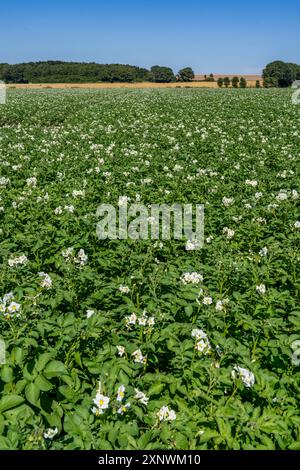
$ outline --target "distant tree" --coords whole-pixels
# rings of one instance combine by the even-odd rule
[[[220,88],[223,87],[224,81],[224,79],[220,77],[219,77],[217,81],[217,84]]]
[[[207,76],[205,81],[210,82],[214,82],[215,80],[213,74],[210,74],[208,77]]]
[[[261,80],[256,80],[256,88],[261,88],[260,81]]]
[[[229,77],[225,77],[224,80],[224,84],[226,88],[228,88],[230,84],[230,80]]]
[[[192,81],[195,77],[194,71],[189,67],[187,67],[180,70],[179,71],[177,77],[178,75],[178,80],[184,82],[188,82]]]
[[[243,77],[240,78],[240,82],[239,84],[240,88],[246,88],[247,86],[247,82],[245,78]]]
[[[298,66],[295,64],[286,63],[282,61],[275,61],[268,64],[263,71],[263,77],[264,79],[268,78],[272,78],[278,87],[287,87],[291,85],[296,78],[298,74]],[[300,74],[300,69],[299,72]]]
[[[204,75],[204,80],[208,79],[207,78],[207,75],[205,73]]]
[[[232,78],[232,86],[235,88],[237,88],[239,83],[239,77],[235,76]]]
[[[150,80],[154,82],[163,83],[173,82],[175,81],[175,77],[173,72],[171,68],[160,66],[152,66],[151,71]]]
[[[263,86],[266,88],[270,88],[277,87],[278,85],[278,83],[276,79],[272,77],[266,77],[265,79],[264,77]]]

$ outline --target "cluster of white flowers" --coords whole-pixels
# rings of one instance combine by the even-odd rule
[[[246,185],[251,185],[249,186],[256,187],[258,185],[258,181],[256,180],[251,180],[247,179],[245,182]]]
[[[222,202],[225,207],[228,207],[234,204],[235,201],[234,198],[231,198],[223,197]]]
[[[141,326],[147,326],[151,327],[154,326],[155,322],[155,318],[153,316],[148,318],[147,313],[145,309],[142,314],[142,316],[138,317],[137,316],[135,313],[133,313],[129,316],[125,317],[126,326],[132,325],[136,325],[137,324]]]
[[[283,201],[287,200],[288,199],[288,195],[286,190],[280,190],[276,197],[276,200],[280,202]]]
[[[38,275],[43,278],[42,279],[40,284],[42,288],[51,289],[52,287],[52,280],[50,276],[46,273],[42,272],[39,272]]]
[[[134,356],[134,361],[135,363],[146,364],[147,360],[147,357],[143,355],[140,349],[138,349],[132,353],[133,358]]]
[[[10,258],[8,261],[8,264],[10,267],[14,267],[20,265],[26,265],[28,261],[28,258],[24,255],[20,255],[22,256]]]
[[[294,172],[293,170],[284,170],[281,172],[277,173],[277,177],[280,177],[284,179],[288,177],[290,174],[291,176],[295,173]]]
[[[256,286],[256,290],[258,294],[263,295],[266,293],[266,286],[263,284],[258,285]]]
[[[189,251],[198,250],[200,246],[200,242],[197,240],[187,240],[185,247],[186,251]]]
[[[21,305],[14,301],[14,295],[12,292],[5,294],[2,299],[0,297],[0,314],[2,314],[3,315],[5,319],[9,319],[19,317],[20,313]]]
[[[74,257],[73,256],[74,249],[72,248],[67,248],[67,249],[62,251],[62,255],[68,262],[72,261]]]
[[[123,207],[127,205],[126,204],[130,201],[130,198],[126,196],[120,196],[118,201],[118,205],[119,207]]]
[[[300,229],[300,221],[296,221],[294,224],[294,226],[296,229]]]
[[[54,210],[54,214],[57,215],[61,215],[63,212],[62,207],[60,206],[56,207]]]
[[[203,277],[200,273],[194,272],[184,272],[180,279],[181,280],[183,284],[198,284],[203,281]]]
[[[223,311],[229,303],[229,299],[227,298],[226,298],[222,300],[218,300],[216,303],[216,308],[215,306],[216,311]]]
[[[27,179],[26,180],[27,186],[32,187],[36,187],[37,183],[37,178],[35,177],[31,177]]]
[[[0,177],[0,188],[4,188],[8,185],[10,181],[9,178],[4,177]]]
[[[63,212],[64,209],[66,212],[73,213],[75,211],[75,207],[72,205],[65,205],[63,209],[61,206],[58,206],[54,211],[55,215],[61,215]]]
[[[268,252],[268,248],[267,247],[263,247],[259,252],[259,254],[262,258],[263,257],[267,256]]]
[[[80,249],[78,252],[77,257],[74,258],[75,263],[82,265],[83,265],[87,264],[88,260],[88,257],[83,249]]]
[[[66,260],[68,262],[74,262],[75,264],[79,264],[82,266],[88,263],[88,257],[83,249],[80,249],[77,254],[77,256],[74,256],[74,250],[73,248],[69,248],[67,249],[62,251],[62,255]]]
[[[106,396],[101,393],[102,386],[100,381],[99,383],[98,389],[94,399],[93,400],[94,405],[91,410],[95,416],[99,416],[104,413],[105,410],[109,408],[110,401],[110,397]],[[125,404],[122,403],[125,397],[125,385],[120,385],[117,391],[116,403],[117,402],[122,405],[117,409],[117,413],[121,415],[125,414],[131,406],[129,402]]]
[[[205,296],[202,301],[203,305],[210,305],[214,302],[213,301],[212,297],[206,296]]]
[[[238,374],[245,386],[249,388],[253,386],[255,382],[255,378],[254,374],[250,371],[244,368],[238,366],[234,366],[234,369],[233,369],[231,374],[233,379],[235,379],[237,375]]]
[[[119,291],[122,293],[125,293],[126,294],[130,292],[130,291],[129,287],[124,285],[120,285],[119,287]]]
[[[204,354],[205,355],[209,353],[211,349],[210,342],[209,342],[207,334],[201,329],[195,328],[197,329],[193,329],[191,335],[196,341],[195,345],[195,349],[199,352]]]
[[[223,233],[226,235],[227,239],[232,239],[234,237],[235,233],[235,231],[234,230],[227,227],[224,227],[223,229]]]
[[[72,195],[74,199],[75,197],[75,199],[80,197],[84,197],[85,195],[85,191],[83,190],[73,190]]]
[[[157,415],[160,421],[172,421],[176,419],[176,414],[174,410],[171,409],[170,410],[168,406],[163,406],[157,413]]]

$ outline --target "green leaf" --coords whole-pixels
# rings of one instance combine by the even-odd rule
[[[21,365],[23,360],[23,351],[21,348],[17,347],[16,347],[12,349],[11,356],[12,361],[14,364]]]
[[[54,360],[50,362],[49,362],[45,368],[43,372],[46,378],[50,379],[54,377],[59,377],[63,375],[67,375],[68,373],[66,368],[63,363],[59,361]]]
[[[41,354],[38,358],[37,363],[36,361],[35,367],[37,370],[37,371],[41,372],[49,361],[52,359],[53,355],[53,353],[49,353],[48,352]]]
[[[159,383],[152,385],[149,390],[148,393],[149,396],[156,395],[160,394],[164,388],[165,386],[165,384]]]
[[[22,397],[18,395],[11,394],[11,395],[4,396],[0,401],[0,413],[13,408],[19,405],[25,401],[26,400]]]
[[[41,391],[48,391],[52,389],[53,387],[53,385],[41,374],[39,374],[37,378],[36,378],[34,382]]]
[[[40,389],[39,388],[35,383],[32,382],[28,384],[25,389],[25,395],[28,401],[33,405],[38,406],[38,401],[40,393]]]
[[[300,441],[296,442],[295,442],[291,444],[288,448],[291,450],[300,450]]]
[[[6,383],[9,383],[13,381],[13,369],[7,365],[4,365],[1,369],[1,380]]]
[[[12,449],[12,446],[8,438],[4,437],[5,436],[0,436],[0,450],[7,450]]]

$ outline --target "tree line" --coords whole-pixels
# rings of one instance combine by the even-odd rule
[[[220,88],[224,86],[227,88],[231,85],[234,88],[238,88],[238,87],[242,88],[246,88],[247,86],[247,80],[243,77],[240,78],[236,76],[231,79],[228,77],[219,77],[217,81],[217,83]],[[260,87],[260,83],[258,79],[256,82],[256,87],[258,88]]]
[[[0,63],[0,79],[7,83],[58,83],[103,82],[142,82],[146,81],[160,83],[169,83],[178,81],[183,82],[189,82],[195,79],[194,71],[189,66],[182,69],[175,75],[172,69],[168,67],[155,65],[150,70],[136,66],[119,64],[105,64],[77,62],[51,61],[38,61],[11,65],[6,63]],[[281,61],[275,61],[270,63],[264,68],[263,73],[264,86],[268,88],[273,87],[289,87],[296,79],[300,80],[300,65]],[[233,88],[245,88],[247,85],[245,78],[234,77],[230,80],[228,76],[217,80],[218,86],[228,88],[231,84]],[[215,81],[213,74],[203,76],[205,81]],[[255,87],[260,88],[260,82],[258,79]]]
[[[59,83],[63,82],[68,83],[93,82],[141,82],[146,81],[166,83],[178,81],[187,82],[193,80],[195,76],[193,70],[189,67],[184,68],[179,71],[176,76],[171,68],[157,65],[148,70],[140,67],[120,64],[104,64],[76,62],[52,61],[41,61],[37,62],[30,62],[11,65],[6,63],[0,63],[0,79],[8,83]]]

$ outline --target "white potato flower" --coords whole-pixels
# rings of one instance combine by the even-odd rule
[[[160,421],[171,421],[176,419],[176,414],[174,410],[169,409],[169,407],[167,406],[163,406],[157,413],[157,415]]]
[[[86,316],[88,319],[92,317],[95,313],[95,311],[91,309],[88,309],[86,312]]]
[[[236,373],[239,376],[246,387],[249,388],[253,386],[255,382],[255,378],[254,374],[250,371],[244,368],[238,366],[234,366],[234,368],[231,375],[234,380],[236,377]]]
[[[52,429],[50,428],[49,427],[43,435],[45,439],[52,439],[56,436],[58,432],[58,428],[56,427]]]
[[[149,398],[142,392],[135,388],[135,394],[134,398],[136,399],[144,405],[148,405]]]
[[[126,386],[122,385],[118,388],[117,395],[117,401],[122,402],[123,398],[124,400],[125,394],[125,387]]]
[[[119,346],[118,344],[117,348],[118,354],[120,357],[123,357],[125,353],[125,347],[123,346]]]
[[[143,355],[140,349],[138,349],[132,353],[132,355],[134,358],[134,362],[137,363],[145,364],[147,360],[148,359],[144,356]]]
[[[263,295],[266,293],[266,286],[263,284],[258,285],[256,286],[256,290],[258,294]]]
[[[124,285],[120,285],[119,287],[119,291],[122,293],[125,293],[126,294],[130,292],[130,291],[129,287]]]

